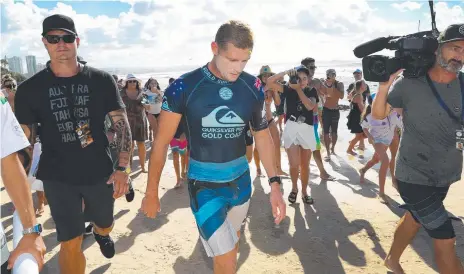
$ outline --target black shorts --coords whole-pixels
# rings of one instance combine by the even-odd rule
[[[447,195],[449,187],[433,187],[407,183],[397,180],[398,184],[398,190],[405,204],[400,207],[409,211],[416,222],[422,225],[431,238],[438,239],[450,239],[455,238],[455,232],[447,211],[444,206],[443,202]]]
[[[114,205],[113,190],[113,185],[107,185],[107,178],[101,180],[98,184],[92,185],[75,185],[54,181],[44,180],[43,183],[45,195],[50,207],[52,217],[56,225],[57,239],[60,242],[71,240],[81,235],[85,232],[85,221],[90,221],[100,228],[108,228],[112,226],[114,221],[113,214]],[[82,200],[84,200],[85,208],[85,217],[82,209]]]
[[[338,130],[338,125],[340,117],[340,113],[339,109],[329,109],[325,107],[324,107],[322,111],[322,115],[323,131],[325,134],[329,134],[330,132],[334,134],[337,134]]]
[[[249,126],[246,126],[244,130],[245,132],[245,140],[246,146],[250,146],[253,145],[254,141],[253,142],[253,137]]]

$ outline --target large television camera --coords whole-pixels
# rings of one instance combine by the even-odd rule
[[[385,82],[389,80],[389,76],[400,69],[404,69],[403,75],[408,78],[417,78],[425,75],[428,70],[432,67],[435,61],[435,52],[438,47],[438,43],[437,38],[439,34],[435,24],[435,13],[433,10],[433,1],[429,1],[432,18],[432,30],[420,32],[403,36],[397,36],[381,37],[367,42],[360,45],[354,49],[355,57],[362,58],[362,64],[365,80],[375,82]],[[395,56],[391,57],[379,55],[369,55],[384,49],[395,50]]]

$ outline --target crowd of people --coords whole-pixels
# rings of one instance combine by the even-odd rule
[[[464,124],[464,78],[461,72],[464,56],[464,25],[451,25],[439,35],[436,62],[425,76],[414,79],[401,77],[401,70],[390,76],[389,82],[381,83],[376,95],[372,94],[359,69],[353,71],[354,81],[346,90],[334,69],[327,70],[325,79],[314,78],[317,67],[315,58],[305,57],[298,66],[275,74],[269,66],[263,66],[256,77],[243,71],[253,51],[253,34],[248,25],[238,21],[229,21],[221,25],[211,46],[213,59],[205,65],[170,81],[164,92],[156,79],[150,78],[144,83],[131,73],[123,79],[92,67],[76,55],[80,40],[71,17],[57,14],[43,20],[42,40],[50,57],[47,67],[19,85],[9,75],[2,78],[1,112],[2,178],[25,228],[21,242],[8,259],[2,256],[2,273],[12,267],[18,255],[25,252],[32,253],[42,268],[45,247],[40,235],[42,230],[35,218],[35,213],[40,214],[45,203],[49,204],[60,244],[59,263],[61,273],[85,273],[86,260],[81,247],[84,233],[92,233],[106,259],[115,255],[114,242],[110,235],[114,225],[114,200],[124,195],[129,203],[135,198],[129,175],[136,169],[149,175],[140,211],[154,219],[160,211],[159,186],[170,146],[176,177],[176,188],[187,184],[191,207],[206,254],[214,259],[214,273],[235,273],[241,225],[247,215],[252,191],[249,165],[254,158],[258,177],[263,175],[262,164],[271,188],[269,195],[275,224],[279,224],[286,216],[286,207],[281,190],[281,176],[287,174],[282,167],[281,145],[287,152],[292,189],[287,198],[290,204],[295,203],[300,189],[303,203],[310,205],[316,201],[309,188],[310,160],[313,155],[322,180],[337,180],[324,169],[324,162],[331,162],[336,152],[340,115],[340,101],[346,96],[350,103],[347,126],[353,136],[345,153],[356,156],[355,148],[366,150],[365,139],[373,146],[375,154],[359,171],[361,184],[367,171],[380,161],[379,180],[379,197],[384,203],[387,172],[390,168],[392,182],[404,201],[406,213],[399,223],[392,246],[385,260],[385,266],[395,274],[404,273],[400,263],[401,255],[422,225],[434,242],[435,258],[440,273],[464,273],[455,249],[456,235],[443,203],[451,184],[461,179]],[[27,173],[44,182],[37,212],[33,208]],[[38,168],[31,170],[34,145],[39,142],[42,146]],[[150,157],[146,159],[147,143],[151,144]],[[136,147],[139,162],[133,161]],[[321,149],[325,147],[326,155],[322,157]]]

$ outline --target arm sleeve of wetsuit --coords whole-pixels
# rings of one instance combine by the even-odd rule
[[[406,90],[405,89],[405,78],[402,76],[396,80],[392,85],[390,88],[389,93],[387,97],[387,102],[394,108],[404,108]]]
[[[257,77],[254,86],[255,92],[257,96],[257,99],[253,105],[252,115],[251,120],[251,126],[254,132],[259,131],[268,128],[268,123],[266,119],[264,105],[264,88],[261,83],[261,82]]]
[[[184,101],[185,93],[185,85],[183,79],[177,79],[170,85],[168,87],[165,92],[163,97],[162,110],[179,114],[183,114],[185,107],[185,99]]]

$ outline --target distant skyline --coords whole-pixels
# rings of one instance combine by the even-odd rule
[[[381,36],[400,35],[417,32],[420,19],[420,30],[431,30],[429,6],[428,1],[372,1],[356,0],[352,1],[332,0],[317,1],[303,0],[255,0],[251,1],[239,0],[181,0],[171,1],[167,0],[145,1],[129,0],[115,1],[22,1],[4,0],[0,5],[0,14],[1,56],[19,56],[24,60],[26,55],[33,55],[37,57],[37,63],[45,63],[48,59],[47,53],[43,46],[40,35],[43,19],[51,14],[60,13],[70,16],[75,20],[77,31],[81,39],[79,54],[93,66],[107,68],[118,67],[151,68],[184,67],[202,65],[212,58],[210,44],[220,24],[231,19],[238,19],[250,24],[255,36],[255,47],[249,64],[253,66],[259,64],[298,63],[304,57],[310,56],[321,62],[335,60],[351,62],[361,62],[353,55],[352,48],[364,42]],[[437,27],[441,31],[450,24],[464,22],[464,1],[435,1]],[[393,52],[384,51],[377,54],[390,54]]]

